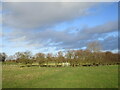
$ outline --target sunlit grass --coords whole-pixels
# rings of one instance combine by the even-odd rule
[[[3,88],[117,88],[118,86],[118,66],[116,65],[107,66],[89,67],[50,67],[52,68],[46,67],[25,67],[21,68],[17,66],[4,65],[3,68]]]

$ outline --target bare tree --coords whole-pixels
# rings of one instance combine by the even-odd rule
[[[95,41],[88,43],[87,48],[89,50],[92,52],[99,52],[100,51],[102,47],[100,43],[98,41]]]

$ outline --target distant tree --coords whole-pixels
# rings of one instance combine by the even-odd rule
[[[22,59],[21,61],[23,54],[23,52],[16,52],[14,55],[15,58],[17,63],[21,63]]]
[[[41,53],[37,53],[35,56],[36,58],[36,60],[40,66],[41,65],[44,63],[45,63],[45,54]]]
[[[70,64],[70,66],[75,66],[75,54],[74,50],[69,50],[66,54],[65,56],[67,60],[63,61],[65,62],[69,62]]]
[[[61,52],[60,50],[57,54],[58,60],[58,64],[63,62],[61,61],[64,61],[64,58],[62,50]]]
[[[88,49],[91,53],[92,52],[89,56],[88,60],[94,65],[98,65],[100,62],[101,55],[100,54],[100,50],[102,49],[102,45],[98,42],[100,41],[95,41],[88,43],[87,48],[87,51]]]
[[[32,56],[32,52],[28,51],[24,51],[26,52],[23,52],[23,62],[26,64],[32,64],[33,63]]]
[[[100,43],[98,41],[95,41],[88,43],[87,48],[89,50],[92,52],[99,52],[100,51],[102,47]]]
[[[19,52],[15,53],[16,61],[17,62],[25,64],[32,64],[33,62],[31,58],[32,58],[32,53],[30,51],[27,51],[23,52]]]

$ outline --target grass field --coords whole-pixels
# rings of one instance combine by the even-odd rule
[[[17,66],[4,65],[3,67],[2,80],[3,80],[2,84],[3,88],[118,88],[118,66],[116,65],[107,66],[89,67],[56,67],[58,68],[52,67],[51,68],[45,67],[27,67],[21,68]]]

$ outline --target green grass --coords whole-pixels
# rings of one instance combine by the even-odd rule
[[[116,65],[107,66],[91,67],[62,67],[58,68],[52,67],[51,68],[45,67],[27,67],[21,68],[17,66],[4,65],[3,68],[3,76],[2,78],[3,82],[2,84],[3,88],[118,88],[118,66]]]

